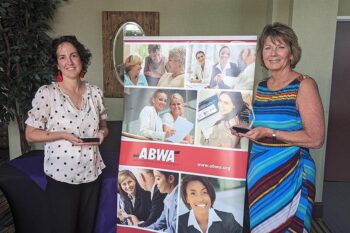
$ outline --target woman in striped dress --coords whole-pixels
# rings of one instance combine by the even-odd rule
[[[324,121],[323,108],[317,86],[314,80],[293,70],[300,59],[301,53],[297,37],[292,29],[284,24],[276,23],[265,26],[258,42],[257,53],[261,60],[263,66],[270,71],[271,77],[257,84],[254,105],[255,118],[254,128],[245,134],[232,133],[249,138],[253,141],[253,145],[250,156],[248,173],[247,177],[250,226],[252,233],[283,232],[311,232],[311,216],[313,203],[315,195],[315,164],[309,153],[308,148],[320,148],[324,141]]]

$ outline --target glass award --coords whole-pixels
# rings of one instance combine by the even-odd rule
[[[249,106],[244,106],[240,112],[239,111],[238,116],[240,121],[239,124],[236,125],[231,128],[240,133],[246,133],[251,129],[254,122],[255,118],[253,110],[248,107]]]

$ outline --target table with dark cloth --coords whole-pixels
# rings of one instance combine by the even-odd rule
[[[44,150],[33,150],[15,159],[5,163],[0,166],[0,187],[9,202],[15,225],[16,233],[26,233],[30,232],[41,233],[46,233],[50,232],[49,227],[50,217],[48,213],[48,208],[45,193],[45,189],[47,181],[43,170]],[[117,202],[117,177],[121,126],[121,122],[109,122],[109,127],[110,133],[100,148],[101,154],[106,165],[106,169],[103,169],[99,203],[95,229],[95,233],[115,233],[115,228],[117,220],[116,216]]]

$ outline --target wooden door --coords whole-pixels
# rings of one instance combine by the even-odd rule
[[[103,45],[103,59],[104,97],[115,97],[119,98],[123,97],[123,87],[116,79],[113,61],[113,43],[115,38],[118,31],[121,26],[128,22],[132,22],[136,23],[141,26],[146,36],[159,36],[159,12],[143,12],[121,11],[123,12],[115,11],[102,11],[102,23]]]
[[[350,161],[350,102],[350,21],[338,21],[337,26],[335,42],[334,58],[332,82],[330,106],[328,130],[326,155],[325,166],[325,181],[339,181],[350,182],[350,173],[349,169]]]

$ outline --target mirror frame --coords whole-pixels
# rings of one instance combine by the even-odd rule
[[[128,22],[132,22],[136,23],[141,26],[146,36],[159,36],[159,12],[145,12],[123,11],[102,11],[102,25],[103,47],[103,80],[104,96],[106,97],[123,98],[124,88],[117,79],[116,76],[113,59],[113,48],[114,40],[118,32],[123,25]]]

